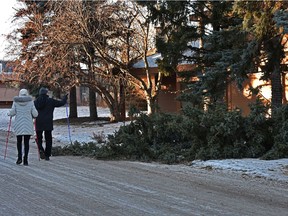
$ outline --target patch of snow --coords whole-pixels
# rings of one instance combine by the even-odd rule
[[[191,163],[191,166],[199,168],[213,169],[217,169],[224,170],[228,172],[240,172],[244,175],[254,177],[265,178],[269,180],[273,180],[277,179],[288,183],[288,159],[268,160],[263,160],[251,158],[246,158],[244,159],[236,159],[214,160],[210,160],[206,161],[196,160]]]

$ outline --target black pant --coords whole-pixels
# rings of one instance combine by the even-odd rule
[[[29,145],[30,135],[18,135],[17,138],[17,144],[18,158],[22,158],[22,137],[24,137],[24,157],[27,158],[28,158],[29,149]]]
[[[51,156],[52,144],[52,132],[53,131],[49,130],[44,131],[45,140],[46,146],[44,150],[42,143],[43,143],[43,131],[39,130],[37,130],[36,133],[37,138],[37,142],[39,150],[44,152],[45,153],[45,157],[49,157]]]

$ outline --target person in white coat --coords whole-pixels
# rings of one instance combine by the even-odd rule
[[[13,127],[17,138],[17,144],[18,158],[16,162],[18,165],[22,163],[22,140],[24,137],[24,151],[23,164],[27,166],[28,164],[29,143],[31,135],[35,134],[34,133],[34,129],[33,118],[35,118],[38,116],[38,112],[34,105],[34,103],[32,97],[31,97],[26,89],[21,89],[19,92],[19,96],[14,96],[12,107],[8,114],[11,117],[15,116],[15,119]]]

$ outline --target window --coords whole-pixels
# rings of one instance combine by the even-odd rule
[[[1,73],[6,74],[11,74],[13,71],[13,67],[9,65],[9,63],[5,61],[0,61],[0,75]]]

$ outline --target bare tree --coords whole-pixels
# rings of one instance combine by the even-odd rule
[[[75,56],[72,49],[69,46],[69,44],[56,44],[59,46],[53,46],[54,41],[50,39],[55,37],[47,30],[47,26],[54,23],[51,22],[51,7],[44,1],[23,1],[22,8],[19,8],[15,16],[15,20],[21,21],[22,25],[13,31],[8,38],[10,39],[10,54],[16,56],[14,66],[16,72],[18,73],[20,80],[30,86],[37,88],[41,85],[48,86],[52,90],[57,92],[68,93],[69,89],[74,86],[77,80],[75,73],[70,73],[78,69],[75,63]],[[74,103],[74,107],[70,110],[76,110],[72,116],[77,116],[77,105],[74,97],[70,97],[70,108]]]
[[[133,2],[123,1],[118,1],[114,4],[109,4],[99,8],[99,11],[95,10],[94,18],[99,28],[91,30],[88,26],[83,26],[82,32],[84,36],[84,40],[88,39],[89,47],[93,49],[94,55],[100,64],[107,66],[106,70],[110,71],[112,65],[113,71],[112,72],[113,78],[116,78],[120,86],[125,88],[131,85],[136,86],[139,90],[143,92],[147,105],[148,114],[155,112],[155,105],[157,96],[160,89],[162,74],[159,70],[158,74],[153,77],[147,59],[149,51],[154,47],[154,40],[155,34],[153,26],[148,21],[147,23],[148,17],[147,11]],[[145,65],[142,76],[133,72],[133,64],[140,59],[144,60]],[[123,106],[123,97],[124,91],[121,92],[121,88],[116,90],[120,93],[120,101],[117,105],[113,104],[114,100],[111,104],[111,108],[114,109]],[[79,23],[86,23],[82,21],[88,19],[84,16],[82,20],[79,20]],[[154,80],[156,76],[158,80]]]
[[[30,21],[25,23],[25,31],[31,26],[32,31],[27,42],[22,41],[22,49],[18,68],[24,79],[30,82],[47,83],[56,87],[70,88],[76,85],[85,85],[92,89],[99,94],[110,108],[112,119],[117,121],[125,116],[125,89],[132,85],[143,91],[147,104],[148,114],[155,112],[155,102],[161,85],[162,73],[158,71],[157,81],[153,82],[153,78],[147,60],[148,52],[154,45],[151,24],[147,22],[147,14],[144,9],[133,2],[125,1],[108,2],[104,1],[51,1],[46,2],[40,14],[35,1],[33,9],[30,12]],[[132,72],[134,63],[139,59],[143,59],[145,63],[144,77]]]

